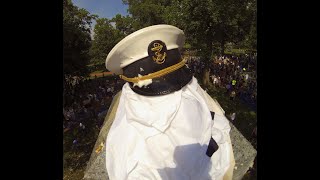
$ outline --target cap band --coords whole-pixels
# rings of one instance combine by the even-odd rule
[[[136,83],[137,83],[142,80],[151,79],[163,76],[177,70],[178,69],[184,66],[187,61],[188,60],[183,59],[178,63],[173,65],[166,68],[153,73],[151,73],[147,75],[141,76],[139,77],[129,78],[123,75],[119,75],[121,79],[122,79],[129,82]]]

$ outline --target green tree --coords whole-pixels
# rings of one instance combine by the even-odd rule
[[[244,45],[246,48],[256,50],[257,48],[257,15],[257,5],[255,1],[253,1],[249,3],[247,7],[252,13],[252,22],[250,30],[250,32],[246,35],[245,40],[245,45]]]
[[[95,21],[97,22],[94,28],[94,33],[92,45],[90,49],[91,62],[99,64],[104,63],[105,59],[106,59],[107,55],[111,50],[125,35],[118,30],[112,26],[111,21],[106,18],[100,18]]]
[[[136,30],[152,25],[160,24],[164,24],[166,15],[165,13],[166,7],[170,6],[172,2],[172,0],[123,0],[124,4],[128,5],[128,11],[132,16],[133,20],[133,26],[134,30]]]
[[[117,30],[119,30],[122,34],[127,35],[135,31],[133,27],[134,22],[135,22],[133,18],[127,15],[128,16],[123,16],[119,14],[116,15],[116,16],[112,18],[111,22],[114,22]]]
[[[256,0],[245,0],[241,1],[235,0],[201,0],[197,1],[189,0],[172,0],[172,6],[167,8],[166,23],[173,24],[183,29],[189,39],[193,39],[191,43],[209,55],[212,54],[213,47],[214,49],[220,48],[219,52],[223,54],[226,42],[231,42],[238,43],[244,40],[246,35],[250,32],[255,16],[254,5]],[[218,43],[220,47],[214,46]]]
[[[84,9],[80,9],[71,2],[71,0],[63,0],[63,63],[64,73],[67,74],[85,75],[87,72],[86,66],[89,60],[88,51],[91,45],[90,31],[92,20],[96,18],[96,15],[90,15],[90,13]]]
[[[195,48],[200,50],[201,54],[210,57],[214,50],[220,50],[215,53],[224,53],[225,44],[229,42],[238,43],[242,43],[245,39],[251,42],[254,42],[256,10],[256,0],[245,0],[241,1],[235,0],[165,0],[123,0],[123,2],[129,6],[128,12],[132,15],[134,29],[136,30],[147,26],[164,23],[174,25],[184,30],[187,38],[187,42],[190,42]],[[250,37],[248,32],[252,32]]]
[[[255,13],[253,4],[256,4],[255,0],[245,0],[241,1],[235,0],[201,0],[197,1],[191,0],[172,0],[171,5],[173,6],[167,7],[165,21],[169,24],[175,25],[183,29],[186,34],[187,40],[197,51],[198,55],[207,63],[211,60],[213,55],[218,53],[223,54],[225,49],[225,43],[232,42],[238,44],[244,41],[246,36],[248,40],[248,36],[250,29],[254,26],[253,22],[255,17]],[[203,72],[204,76],[203,81],[208,82],[209,74],[208,69]],[[253,30],[251,34],[255,34]]]

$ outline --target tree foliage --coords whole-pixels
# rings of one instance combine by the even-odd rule
[[[92,20],[97,17],[94,15],[90,15],[90,13],[84,9],[80,9],[76,6],[74,6],[71,0],[63,0],[63,62],[64,60],[63,66],[65,74],[72,74],[83,75],[87,73],[86,68],[89,59],[88,55],[88,51],[91,45],[90,30]]]
[[[255,18],[255,0],[245,0],[241,1],[237,0],[201,0],[197,1],[189,0],[173,0],[172,6],[168,8],[167,21],[168,23],[176,25],[184,30],[192,45],[206,54],[211,55],[215,49],[219,49],[220,54],[224,52],[224,47],[227,42],[239,43],[245,40],[245,38],[250,30],[253,26],[253,22]]]
[[[128,11],[132,16],[133,20],[134,18],[133,28],[136,30],[152,25],[160,24],[164,24],[165,23],[165,19],[166,13],[165,14],[166,8],[170,6],[172,2],[172,0],[123,0],[123,3],[128,5]]]
[[[111,50],[125,35],[119,30],[118,30],[112,26],[111,21],[106,18],[100,18],[95,21],[97,22],[94,28],[94,37],[91,48],[90,49],[91,63],[102,63],[106,60],[107,55]]]
[[[255,32],[256,4],[256,0],[193,0],[123,0],[124,3],[129,5],[128,11],[132,14],[132,18],[137,21],[135,28],[137,29],[152,25],[165,23],[177,26],[185,31],[188,42],[194,46],[203,55],[210,56],[215,50],[219,50],[218,52],[223,53],[225,44],[229,42],[237,43],[239,44],[247,39],[247,44],[254,45],[255,37],[254,38]]]
[[[123,35],[127,35],[135,31],[135,29],[133,28],[135,21],[132,17],[128,16],[123,16],[119,14],[116,15],[116,16],[112,18],[111,22],[114,22],[115,24],[116,29],[120,31]]]

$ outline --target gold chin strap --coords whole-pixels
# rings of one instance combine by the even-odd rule
[[[151,79],[163,76],[164,75],[168,74],[184,66],[187,61],[184,59],[178,63],[173,65],[166,68],[153,73],[151,73],[147,75],[141,76],[139,77],[129,78],[123,75],[119,75],[121,79],[125,80],[126,81],[134,83],[138,83],[140,81],[144,80]]]

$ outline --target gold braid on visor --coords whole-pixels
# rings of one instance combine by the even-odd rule
[[[123,75],[119,75],[121,79],[125,80],[126,81],[134,83],[138,83],[140,81],[144,80],[151,79],[163,76],[164,75],[168,74],[184,66],[187,61],[184,59],[178,63],[173,65],[166,68],[153,73],[151,73],[147,75],[141,76],[139,77],[129,78]]]

